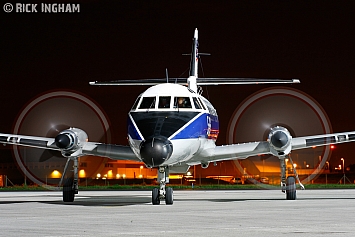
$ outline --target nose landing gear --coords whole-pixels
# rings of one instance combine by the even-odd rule
[[[164,166],[166,167],[159,167],[158,170],[158,177],[157,181],[158,181],[160,186],[158,190],[158,188],[154,188],[152,191],[152,204],[154,205],[158,205],[160,204],[160,200],[165,200],[166,205],[172,205],[173,203],[173,189],[170,187],[166,187],[166,184],[169,183],[169,167]]]

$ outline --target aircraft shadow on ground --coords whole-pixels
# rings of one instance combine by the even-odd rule
[[[0,201],[0,205],[5,204],[9,204],[32,203],[39,203],[57,205],[62,205],[85,206],[123,206],[138,205],[147,204],[151,203],[151,197],[143,196],[86,196],[80,196],[75,199],[74,202],[63,202],[61,199],[53,201],[54,200],[49,200],[47,201],[42,198],[39,201],[35,200],[27,200],[22,201],[18,200],[10,201],[12,200]],[[53,199],[49,198],[47,199]]]
[[[189,202],[196,201],[200,201],[219,202],[236,202],[255,201],[288,201],[307,200],[351,200],[355,199],[355,195],[354,197],[340,197],[342,198],[336,197],[315,197],[303,198],[305,197],[298,198],[295,200],[285,200],[285,197],[281,195],[280,198],[252,198],[248,199],[242,198],[229,199],[231,198],[225,199],[174,199],[174,201],[178,202],[191,201]]]
[[[136,205],[151,204],[151,197],[147,196],[81,196],[76,198],[74,202],[63,202],[61,199],[53,201],[49,200],[48,201],[44,200],[37,201],[35,200],[27,200],[22,201],[16,200],[13,201],[9,200],[4,201],[0,201],[0,205],[5,204],[35,203],[40,203],[56,205],[62,205],[85,206],[129,206]],[[190,198],[192,199],[186,198],[182,199],[178,198],[175,198],[174,203],[183,202],[214,202],[218,203],[229,202],[234,202],[257,201],[287,201],[281,194],[280,198],[248,198],[250,199],[242,198],[218,198],[214,199],[206,198]],[[301,197],[297,199],[299,200],[348,200],[355,199],[355,197],[349,197]],[[160,204],[165,205],[164,199]]]

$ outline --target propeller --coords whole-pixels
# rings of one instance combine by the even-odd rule
[[[227,142],[230,144],[267,140],[270,129],[279,126],[286,128],[290,133],[292,137],[295,137],[328,133],[332,131],[328,117],[318,103],[310,96],[302,92],[292,88],[284,87],[272,87],[258,91],[247,98],[236,108],[229,123]],[[311,175],[313,179],[317,173],[317,167],[323,167],[330,154],[330,149],[327,147],[318,147],[313,149],[299,150],[292,152],[293,161],[296,163],[298,168],[304,168],[305,164],[310,164],[314,171]],[[260,172],[250,175],[265,175],[280,172],[280,163],[277,157],[271,156],[250,157],[248,162],[234,162],[241,174],[249,170],[257,170]],[[274,135],[271,142],[278,147],[284,146],[287,142],[287,137],[281,132]],[[250,160],[255,167],[250,167]],[[322,157],[321,162],[318,156]]]
[[[16,121],[13,133],[35,136],[55,138],[60,132],[71,127],[77,127],[85,131],[89,136],[89,140],[106,143],[111,143],[111,135],[108,120],[100,108],[90,99],[80,94],[70,91],[56,91],[46,93],[37,97],[33,100],[29,102],[25,108],[18,117]],[[62,174],[66,161],[59,151],[20,147],[14,146],[14,153],[17,163],[21,169],[30,180],[40,185],[45,183],[54,184],[58,184],[58,177],[52,175],[51,171],[55,170]],[[99,171],[105,158],[91,157],[81,157],[79,162],[91,164],[85,169],[87,178],[93,176]],[[59,147],[65,147],[68,142],[66,136],[58,136],[56,142]]]

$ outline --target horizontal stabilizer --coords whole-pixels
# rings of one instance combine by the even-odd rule
[[[236,84],[234,85],[243,84],[270,84],[277,83],[281,84],[286,83],[300,83],[300,79],[268,79],[246,78],[197,78],[197,85],[231,85]],[[185,85],[187,84],[187,78],[163,78],[161,79],[148,79],[126,80],[122,80],[97,82],[97,81],[88,83],[91,85],[105,86],[112,86],[133,85],[139,85],[148,86],[155,85],[163,83],[171,83]]]
[[[165,83],[171,83],[187,85],[187,79],[185,78],[163,78],[161,79],[147,79],[127,80],[123,80],[96,82],[98,81],[88,83],[91,85],[105,86],[103,85],[112,86],[133,85],[145,85],[149,86],[154,85]]]
[[[268,79],[248,78],[198,78],[197,81],[197,85],[229,85],[236,84],[234,85],[243,84],[271,84],[276,83],[280,84],[287,83],[300,83],[300,79]]]

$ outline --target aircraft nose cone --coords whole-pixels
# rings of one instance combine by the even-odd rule
[[[272,144],[276,147],[280,148],[286,145],[288,141],[288,137],[287,136],[284,132],[279,131],[277,132],[276,133],[272,135],[271,140]]]
[[[169,159],[173,151],[173,146],[172,144],[167,138],[163,137],[154,137],[144,141],[141,143],[140,152],[141,157],[144,163],[149,167],[155,167],[159,166]]]

